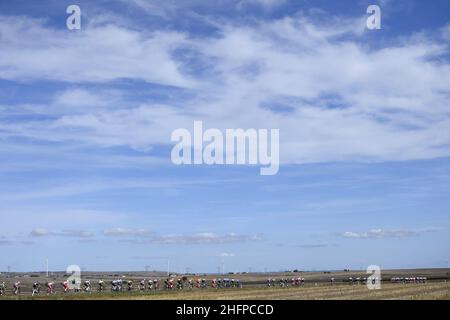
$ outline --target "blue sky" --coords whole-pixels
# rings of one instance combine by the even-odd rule
[[[131,1],[0,1],[0,270],[42,270],[48,257],[52,270],[62,270],[73,263],[89,270],[122,270],[165,269],[168,258],[173,271],[215,272],[223,262],[226,271],[360,268],[375,264],[383,268],[446,267],[450,256],[450,1],[357,1],[221,0],[153,1],[135,0]],[[194,120],[201,120],[208,128],[280,128],[280,173],[261,177],[256,166],[175,166],[170,162],[171,132],[178,128],[192,128]],[[78,3],[83,14],[81,31],[66,30],[66,6]],[[382,30],[366,30],[367,5],[379,4],[382,12]]]

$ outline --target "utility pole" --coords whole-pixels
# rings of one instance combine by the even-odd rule
[[[48,257],[46,260],[46,276],[48,279],[49,275],[49,268]]]

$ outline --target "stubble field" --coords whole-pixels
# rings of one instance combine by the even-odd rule
[[[180,300],[245,300],[249,299],[310,300],[331,299],[344,300],[400,299],[411,300],[450,300],[450,281],[448,281],[449,269],[424,269],[420,270],[392,270],[384,272],[380,290],[369,290],[364,283],[348,283],[348,277],[363,277],[368,275],[363,272],[302,272],[297,274],[287,273],[255,274],[244,274],[229,276],[240,279],[243,284],[243,288],[225,288],[183,289],[140,291],[136,288],[142,278],[165,278],[162,274],[137,273],[137,272],[120,275],[121,278],[134,280],[134,291],[110,292],[109,281],[116,278],[117,274],[109,274],[89,273],[82,279],[90,279],[93,284],[93,292],[89,294],[84,292],[62,294],[60,286],[60,282],[66,277],[63,273],[52,275],[51,281],[55,282],[56,293],[52,295],[46,295],[44,286],[38,296],[31,297],[31,284],[37,280],[43,284],[49,279],[41,275],[15,275],[14,277],[0,278],[0,282],[6,281],[8,290],[0,299],[92,299],[145,300],[163,299]],[[280,287],[277,281],[275,286],[270,288],[265,285],[266,278],[289,278],[298,276],[305,277],[305,284],[301,286]],[[426,283],[390,283],[389,278],[398,276],[410,277],[415,276],[426,276],[428,279]],[[11,288],[13,282],[19,280],[22,284],[22,293],[17,296],[12,295]],[[107,285],[106,291],[100,293],[96,293],[96,283],[97,279],[103,279]],[[224,276],[212,275],[193,275],[187,277],[195,279],[200,277],[210,279]],[[335,278],[335,284],[330,284],[331,277]],[[176,274],[175,278],[181,276]]]

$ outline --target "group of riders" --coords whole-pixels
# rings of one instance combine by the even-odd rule
[[[41,293],[41,283],[35,281],[32,285],[32,296],[36,295]],[[12,288],[12,292],[15,296],[21,293],[21,283],[22,282],[18,281],[13,284]],[[55,286],[54,282],[46,282],[45,285],[47,294],[53,294],[55,291]],[[6,287],[5,282],[0,282],[0,296],[4,295],[6,291]]]
[[[301,286],[305,284],[305,279],[301,277],[293,278],[290,279],[286,278],[282,278],[278,280],[276,279],[270,278],[266,280],[266,287],[276,287],[277,285],[280,287],[297,286]],[[390,279],[391,283],[424,283],[427,281],[427,277],[394,277]],[[361,284],[367,282],[367,277],[350,277],[342,281],[352,284]],[[335,285],[336,280],[333,276],[330,280],[331,285]],[[376,281],[381,280],[377,277],[371,279]]]
[[[394,277],[390,279],[392,283],[426,283],[427,279],[427,277]]]
[[[242,285],[239,279],[227,279],[215,278],[209,281],[203,278],[193,279],[188,279],[184,277],[176,279],[172,278],[167,278],[162,281],[158,279],[150,279],[148,280],[144,279],[140,281],[137,287],[140,292],[145,291],[158,290],[162,288],[166,290],[172,290],[174,289],[181,290],[185,288],[191,289],[196,288],[206,288],[209,286],[212,288],[241,288]],[[120,279],[111,281],[111,291],[133,291],[133,281],[130,280],[126,281]],[[99,291],[103,291],[103,288],[99,287]]]
[[[185,288],[189,289],[210,287],[213,288],[241,288],[242,285],[239,279],[220,278],[216,278],[209,280],[203,278],[193,279],[189,279],[185,277],[174,279],[175,278],[158,279],[142,279],[137,285],[137,290],[141,292],[157,290],[163,289],[168,290],[181,290]],[[70,282],[64,281],[60,284],[63,293],[72,292],[79,292],[83,291],[90,294],[93,290],[93,286],[90,280],[86,280],[82,283],[74,280]],[[266,283],[267,287],[278,287],[301,286],[305,284],[305,278],[299,277],[294,278],[280,278],[279,280],[272,278],[267,279]],[[111,292],[133,291],[135,289],[133,280],[125,280],[119,279],[110,281]],[[47,282],[43,285],[39,282],[32,283],[32,296],[40,294],[43,286],[46,290],[46,294],[50,295],[55,293],[55,282]],[[389,280],[393,283],[426,283],[427,277],[394,277]],[[366,282],[368,278],[360,277],[350,277],[343,281],[352,284],[357,284]],[[13,284],[12,292],[15,296],[21,293],[21,282],[18,281]],[[97,281],[97,292],[102,292],[106,290],[106,283],[102,280]],[[6,291],[6,287],[5,282],[0,282],[0,295],[4,295]],[[331,277],[330,281],[333,286],[335,279]]]
[[[367,283],[367,278],[365,277],[350,277],[346,280],[351,284],[354,284]],[[375,277],[374,280],[377,281],[378,279],[378,277]]]
[[[301,286],[305,284],[305,278],[299,277],[295,277],[297,278],[290,278],[292,279],[286,278],[282,278],[277,281],[277,279],[269,278],[266,282],[267,287],[275,287],[277,284],[281,287],[288,287],[289,285],[294,286]]]
[[[427,277],[392,277],[390,280],[391,283],[426,283],[427,279]],[[350,277],[346,280],[351,284],[367,283],[367,278],[365,277]],[[376,277],[372,280],[378,281],[379,280],[383,280],[377,277]]]
[[[207,280],[203,278],[193,279],[188,279],[184,277],[176,279],[172,278],[167,278],[163,280],[157,279],[143,279],[138,283],[137,288],[140,292],[164,289],[167,290],[181,290],[185,288],[191,289],[196,288],[206,288],[209,286],[212,288],[241,288],[242,285],[239,279],[234,279],[222,278]],[[90,294],[93,290],[93,286],[90,280],[86,280],[82,283],[74,280],[70,282],[64,281],[60,283],[63,293],[72,292],[79,292],[83,291]],[[133,280],[125,280],[119,279],[110,281],[111,292],[133,291],[135,289]],[[32,296],[40,294],[43,286],[40,282],[34,282],[32,285]],[[50,295],[55,293],[55,282],[45,282],[46,293]],[[12,292],[15,296],[21,293],[21,282],[19,281],[13,283]],[[102,292],[106,290],[106,283],[102,280],[97,281],[97,292]],[[6,291],[6,286],[4,282],[0,282],[0,295],[4,295]]]

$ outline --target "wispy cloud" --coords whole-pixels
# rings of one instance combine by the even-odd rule
[[[106,236],[117,237],[125,237],[130,236],[135,237],[133,236],[142,237],[147,237],[152,235],[152,232],[149,231],[145,229],[135,229],[123,228],[117,227],[119,228],[114,228],[106,230],[102,233]]]
[[[89,231],[83,230],[70,230],[54,231],[50,231],[46,229],[38,228],[37,229],[33,229],[30,233],[31,238],[32,237],[38,237],[57,236],[61,236],[65,237],[74,238],[85,239],[94,237],[94,233]]]
[[[240,0],[238,4],[238,8],[241,8],[246,6],[247,5],[259,5],[266,9],[270,9],[276,7],[285,3],[287,1],[285,0]]]
[[[222,252],[224,253],[221,253],[217,256],[222,257],[234,257],[237,255],[234,253]]]
[[[180,73],[176,62],[171,57],[171,51],[185,42],[185,36],[181,33],[174,32],[154,33],[141,33],[111,24],[91,27],[85,26],[84,33],[68,37],[64,30],[50,28],[42,20],[27,18],[0,16],[0,27],[2,31],[1,46],[5,49],[0,52],[0,71],[3,79],[41,79],[75,82],[90,80],[88,82],[102,82],[122,78],[133,78],[155,83],[178,86],[192,86],[192,82]],[[21,35],[20,39],[16,38],[17,34]],[[65,61],[72,61],[68,65]],[[58,59],[64,56],[64,60]]]
[[[319,244],[301,244],[297,246],[297,247],[305,249],[317,249],[321,248],[336,247],[339,245],[335,244],[321,244],[317,243]]]
[[[66,33],[55,30],[38,20],[13,17],[0,17],[2,31],[0,59],[1,78],[13,80],[33,78],[72,81],[79,83],[105,82],[125,78],[187,88],[191,95],[186,99],[173,99],[163,103],[124,101],[114,105],[111,111],[87,110],[68,113],[52,119],[0,123],[6,137],[23,137],[47,141],[74,142],[104,147],[127,146],[140,151],[147,151],[157,145],[168,145],[172,129],[191,126],[199,114],[209,126],[219,128],[256,128],[263,127],[284,128],[281,139],[282,163],[310,163],[336,161],[377,161],[423,159],[450,156],[450,136],[441,134],[450,128],[450,118],[447,112],[450,82],[450,64],[442,56],[449,54],[449,48],[443,42],[448,33],[448,26],[440,31],[420,36],[412,34],[378,48],[368,48],[364,41],[364,21],[359,17],[344,18],[331,15],[309,15],[301,12],[279,19],[245,23],[225,20],[216,32],[199,37],[189,33],[165,30],[139,31],[112,23],[107,26],[92,25],[77,37],[67,37]],[[75,89],[61,94],[58,98],[69,103],[77,97],[85,97],[87,104],[100,104],[101,100],[87,89]],[[194,66],[204,66],[205,70],[197,70]]]
[[[34,244],[34,242],[29,240],[24,240],[12,238],[5,236],[0,236],[0,246],[6,246],[25,245],[29,245]]]
[[[199,233],[195,234],[179,234],[157,235],[152,237],[148,239],[129,239],[123,240],[126,242],[140,244],[150,243],[157,244],[210,244],[233,243],[237,243],[255,241],[261,241],[263,238],[261,234],[252,235],[248,235],[238,234],[233,233],[221,235],[213,233]]]
[[[29,191],[25,191],[21,192],[16,190],[10,194],[3,192],[0,196],[1,201],[33,199],[71,196],[111,190],[130,189],[139,188],[143,189],[184,188],[194,185],[205,185],[214,184],[220,181],[223,183],[237,181],[235,180],[226,178],[222,179],[195,179],[191,180],[175,179],[162,179],[158,180],[138,179],[102,179],[96,180],[92,179],[86,180],[80,180],[75,183],[71,182],[66,182],[52,186],[41,186],[38,191],[35,188]]]
[[[39,228],[35,229],[34,229],[30,232],[30,236],[35,237],[42,237],[47,236],[51,234],[51,232],[45,229]]]
[[[344,238],[351,239],[370,239],[393,238],[401,238],[414,237],[426,232],[432,232],[436,229],[429,228],[427,229],[412,230],[404,229],[372,229],[366,232],[356,232],[348,231],[340,233],[339,236]]]

